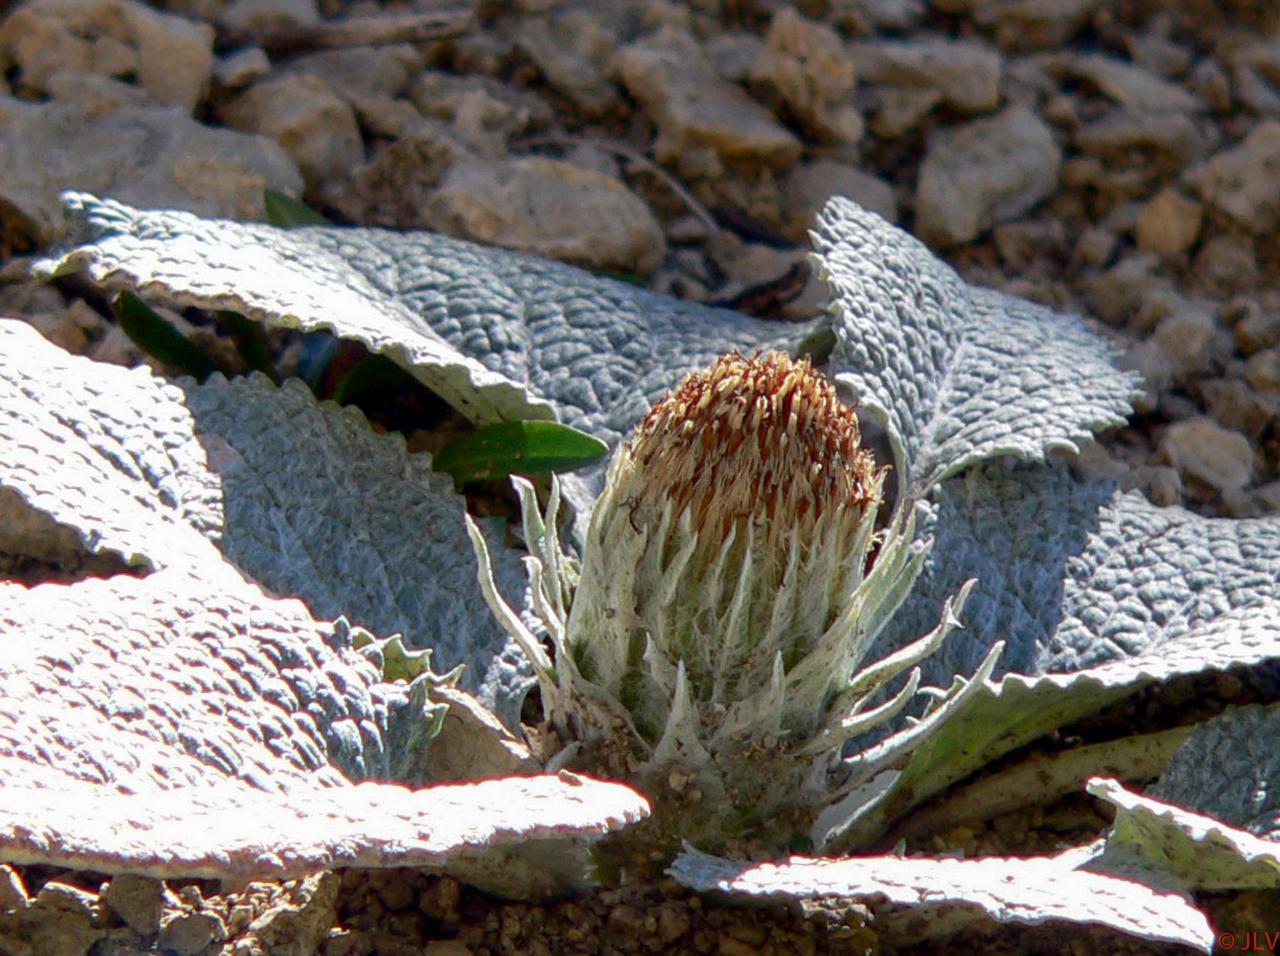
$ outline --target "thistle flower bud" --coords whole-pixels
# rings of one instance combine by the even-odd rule
[[[631,779],[654,797],[656,825],[705,845],[735,841],[780,850],[798,830],[820,844],[841,828],[841,799],[887,769],[945,715],[974,680],[933,701],[931,713],[863,753],[844,758],[843,744],[895,716],[918,691],[918,669],[898,692],[873,706],[889,682],[934,650],[952,627],[969,585],[945,608],[938,628],[884,660],[867,666],[864,660],[876,636],[907,595],[926,552],[912,545],[913,512],[900,508],[881,535],[875,532],[885,474],[861,446],[857,415],[809,364],[772,352],[756,357],[731,354],[688,378],[650,411],[635,433],[615,454],[589,524],[580,574],[558,549],[555,528],[556,489],[543,522],[531,487],[520,483],[535,605],[555,644],[554,660],[499,598],[484,567],[483,540],[473,533],[482,565],[481,581],[500,620],[528,651],[540,681],[548,722],[568,747],[553,761]],[[990,673],[994,654],[979,671]]]

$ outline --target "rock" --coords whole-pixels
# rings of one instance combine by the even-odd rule
[[[997,43],[1004,49],[1041,49],[1057,47],[1089,23],[1094,14],[1106,5],[1106,0],[978,0],[971,4],[961,4],[973,7],[973,17],[980,26],[994,29]]]
[[[242,48],[216,60],[213,69],[214,78],[223,89],[231,90],[245,87],[269,73],[271,66],[270,61],[265,51],[261,47],[251,46]]]
[[[1206,57],[1193,68],[1190,78],[1190,85],[1204,100],[1215,113],[1226,114],[1232,109],[1232,100],[1230,80],[1221,63],[1216,58]]]
[[[558,15],[524,21],[515,42],[516,47],[537,69],[548,86],[569,100],[584,118],[595,119],[620,109],[622,101],[618,91],[606,74],[606,67],[615,42],[614,35],[606,26],[597,11],[574,9]]]
[[[708,57],[721,77],[731,83],[747,83],[752,68],[764,48],[764,40],[752,33],[737,30],[718,33],[706,41],[704,48]]]
[[[1208,205],[1255,235],[1266,234],[1280,228],[1280,191],[1275,187],[1280,178],[1280,121],[1268,120],[1258,124],[1239,145],[1216,155],[1200,168],[1189,173],[1188,177]]]
[[[690,177],[715,177],[722,173],[725,164],[739,163],[783,169],[797,160],[801,152],[800,140],[782,126],[766,108],[748,96],[744,90],[721,79],[696,40],[689,34],[668,29],[644,38],[618,51],[611,61],[611,70],[659,127],[653,153],[659,162],[675,164]]]
[[[1208,295],[1227,296],[1253,287],[1258,280],[1259,267],[1253,243],[1245,236],[1233,233],[1228,233],[1215,236],[1203,244],[1195,259],[1192,274],[1194,285]]]
[[[1167,428],[1159,444],[1158,455],[1186,478],[1193,478],[1220,492],[1243,489],[1249,482],[1254,470],[1254,454],[1248,439],[1238,432],[1225,429],[1208,416],[1198,416],[1174,423]]]
[[[540,766],[530,753],[498,720],[471,695],[454,687],[432,688],[433,700],[438,691],[440,701],[449,707],[438,734],[432,741],[428,768],[432,782],[476,780],[520,774],[537,773]]]
[[[452,164],[462,158],[474,158],[443,124],[422,118],[414,112],[415,119],[411,128],[406,128],[398,138],[377,148],[370,159],[354,171],[348,180],[332,183],[322,191],[325,201],[352,221],[404,231],[429,227],[425,211],[432,194]]]
[[[32,0],[9,15],[0,26],[0,67],[17,66],[20,85],[36,92],[48,92],[49,79],[59,72],[89,73],[132,78],[160,103],[176,106],[190,113],[204,92],[212,72],[214,31],[209,26],[155,10],[134,0]]]
[[[552,122],[554,114],[549,104],[534,93],[511,87],[487,77],[460,76],[430,69],[419,74],[411,84],[409,97],[424,116],[447,121],[460,141],[483,157],[494,159],[505,158],[509,151],[508,142],[511,138],[545,127]]]
[[[161,917],[165,907],[166,888],[163,882],[151,878],[126,874],[121,874],[113,877],[102,897],[104,903],[131,929],[141,936],[152,936],[159,932]]]
[[[922,163],[916,195],[916,228],[924,239],[944,246],[968,242],[997,223],[1016,218],[1055,191],[1063,155],[1048,126],[1026,107],[1015,105],[992,117],[932,136]]]
[[[1171,291],[1172,285],[1169,279],[1158,273],[1159,260],[1151,253],[1136,253],[1125,256],[1106,272],[1088,278],[1085,283],[1085,294],[1089,309],[1111,325],[1124,326],[1134,317],[1142,304],[1158,293]]]
[[[364,149],[352,107],[334,92],[326,82],[313,75],[273,75],[259,81],[227,104],[222,113],[223,120],[233,128],[265,135],[277,141],[295,162],[310,185],[343,178],[364,159]]]
[[[1137,490],[1142,493],[1154,504],[1160,507],[1168,507],[1182,504],[1183,494],[1181,477],[1175,469],[1165,466],[1153,466],[1143,465],[1133,469],[1124,476],[1120,483],[1122,491]]]
[[[1166,77],[1182,76],[1190,67],[1194,57],[1192,49],[1188,46],[1174,41],[1149,29],[1127,33],[1124,37],[1124,45],[1131,58],[1136,64]]]
[[[1067,248],[1065,229],[1060,220],[1051,218],[1023,220],[995,226],[992,237],[995,247],[1006,270],[1023,277],[1036,270],[1037,265],[1046,261],[1061,261],[1066,258]]]
[[[1144,67],[1112,57],[1098,54],[1064,56],[1055,66],[1064,73],[1080,78],[1093,85],[1104,95],[1134,113],[1153,112],[1187,113],[1205,110],[1206,105],[1198,96],[1181,86],[1166,80]]]
[[[378,47],[355,47],[315,52],[290,60],[284,70],[289,74],[311,75],[322,79],[332,91],[345,98],[373,96],[395,96],[404,91],[411,77],[422,69],[422,58],[414,47],[405,43]]]
[[[269,909],[250,924],[248,932],[263,953],[318,953],[332,926],[338,923],[338,898],[342,883],[342,876],[329,870],[309,876],[293,884],[291,893],[282,893]]]
[[[106,933],[100,926],[96,895],[61,882],[51,881],[44,885],[26,907],[11,913],[0,914],[0,951],[18,954],[38,954],[42,956],[82,956]]]
[[[9,912],[24,909],[29,903],[29,899],[21,878],[9,864],[0,864],[0,912]]]
[[[1119,237],[1111,230],[1100,227],[1088,227],[1081,232],[1072,251],[1072,261],[1091,269],[1099,269],[1104,267],[1111,261],[1119,242]]]
[[[833,4],[827,15],[835,26],[847,35],[860,36],[889,32],[904,32],[915,28],[924,17],[926,10],[925,0],[843,0],[838,4]]]
[[[1199,388],[1205,406],[1215,421],[1227,428],[1244,434],[1255,443],[1280,415],[1280,395],[1257,392],[1244,381],[1237,378],[1215,378],[1201,382]]]
[[[939,101],[962,113],[978,113],[990,111],[999,104],[1002,57],[997,51],[979,42],[930,37],[925,39],[859,41],[850,45],[850,52],[857,66],[860,78],[865,82],[909,89],[935,91]]]
[[[1269,348],[1260,351],[1251,356],[1245,364],[1245,376],[1250,385],[1262,392],[1280,394],[1280,350]]]
[[[1124,369],[1138,372],[1141,377],[1143,392],[1134,399],[1134,407],[1137,412],[1145,414],[1154,410],[1159,404],[1160,396],[1170,388],[1173,382],[1175,375],[1170,359],[1161,348],[1151,341],[1143,341],[1132,346],[1124,352],[1119,361],[1119,365]]]
[[[765,41],[749,71],[749,80],[753,89],[811,137],[821,142],[854,143],[862,137],[864,126],[862,118],[851,102],[857,79],[853,65],[839,36],[829,27],[803,17],[789,7],[784,7],[773,16]]]
[[[1242,307],[1238,312],[1234,329],[1235,338],[1241,352],[1247,356],[1280,343],[1280,311],[1268,310],[1250,300],[1244,300]]]
[[[214,912],[180,912],[169,917],[162,927],[155,944],[160,950],[170,952],[178,956],[195,956],[212,943],[222,941],[226,936],[224,923]]]
[[[1178,254],[1188,251],[1195,243],[1199,235],[1203,214],[1201,204],[1186,197],[1174,188],[1166,188],[1144,205],[1137,222],[1135,238],[1139,249],[1160,254]]]
[[[60,193],[69,188],[88,190],[143,208],[180,208],[203,216],[242,219],[263,219],[262,196],[265,187],[297,196],[303,185],[297,168],[277,144],[262,137],[199,125],[178,108],[157,106],[127,108],[95,119],[73,102],[26,103],[0,95],[0,198],[20,232],[41,245],[54,240],[62,220]]]
[[[478,160],[455,163],[429,201],[425,217],[431,227],[451,235],[564,260],[599,271],[621,271],[644,274],[654,271],[666,252],[662,232],[646,204],[615,179],[560,161],[535,156],[510,160]]]
[[[818,213],[832,196],[845,196],[893,223],[898,221],[897,201],[893,187],[883,180],[851,164],[828,159],[817,159],[794,167],[783,180],[782,189],[786,211],[786,227],[788,236],[798,242],[803,242]]]
[[[137,86],[104,75],[87,73],[59,72],[49,78],[47,91],[54,99],[78,105],[84,112],[85,119],[98,119],[127,108],[140,108],[154,105],[155,101],[146,91]]]
[[[252,33],[279,30],[302,26],[311,26],[319,23],[320,15],[316,0],[234,0],[223,9],[218,18],[223,27],[237,33]]]
[[[920,124],[924,119],[942,100],[941,91],[931,88],[884,87],[875,91],[876,102],[875,113],[869,125],[878,138],[889,140],[899,138]]]
[[[1183,114],[1132,112],[1124,108],[1116,108],[1082,125],[1073,135],[1075,143],[1084,153],[1112,162],[1131,163],[1134,152],[1141,152],[1143,161],[1151,166],[1153,172],[1173,172],[1187,164],[1204,158],[1216,144],[1216,129]]]
[[[1215,331],[1217,327],[1213,317],[1204,310],[1191,308],[1176,311],[1159,321],[1151,340],[1168,359],[1175,376],[1180,377],[1207,369],[1213,358],[1213,344]]]
[[[1260,116],[1275,118],[1280,117],[1280,90],[1262,77],[1256,70],[1244,65],[1238,65],[1231,70],[1235,100],[1244,111]]]

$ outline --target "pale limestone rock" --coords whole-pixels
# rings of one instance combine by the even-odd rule
[[[714,177],[724,172],[724,165],[738,163],[776,168],[789,167],[801,154],[801,143],[769,111],[740,88],[721,79],[697,41],[687,33],[666,28],[618,51],[611,62],[611,70],[659,127],[653,153],[659,162],[677,164],[687,176]]]
[[[1026,107],[1015,105],[992,117],[932,136],[921,167],[916,196],[917,231],[927,241],[943,245],[954,245],[971,240],[999,222],[1016,218],[1052,193],[1057,186],[1062,154],[1048,126]]]
[[[808,229],[812,228],[817,214],[832,196],[843,196],[876,213],[888,221],[896,223],[898,219],[897,201],[893,187],[885,181],[851,164],[829,159],[818,159],[795,166],[782,182],[782,191],[786,209],[788,235],[797,241],[804,241]]]
[[[38,92],[49,92],[47,83],[58,72],[88,73],[119,77],[130,76],[157,101],[179,107],[190,113],[203,94],[212,72],[214,31],[209,26],[155,10],[134,0],[33,0],[11,13],[0,26],[0,68],[18,67],[20,85]]]
[[[1208,416],[1198,416],[1175,423],[1169,426],[1160,442],[1158,454],[1183,476],[1193,478],[1219,491],[1232,491],[1244,488],[1252,477],[1254,466],[1254,453],[1247,438],[1238,432],[1225,429]]]
[[[70,187],[98,192],[144,208],[176,208],[206,216],[261,220],[263,189],[268,188],[296,195],[303,185],[297,168],[278,144],[264,138],[200,125],[178,108],[157,106],[129,107],[95,118],[76,102],[28,103],[0,95],[0,198],[34,241],[43,244],[55,239],[62,217],[59,194]]]
[[[1189,177],[1209,206],[1228,217],[1252,233],[1259,235],[1273,231],[1280,226],[1280,190],[1276,187],[1280,179],[1280,121],[1268,120],[1257,125],[1239,145],[1216,155],[1200,168],[1189,173]]]
[[[1137,221],[1135,238],[1139,249],[1160,254],[1176,254],[1186,252],[1194,245],[1199,235],[1203,217],[1202,205],[1173,188],[1165,188],[1144,205]]]
[[[912,40],[867,40],[852,44],[851,48],[861,79],[865,82],[917,91],[932,91],[939,101],[963,113],[980,113],[992,110],[999,104],[1002,58],[997,51],[980,42],[939,37],[926,37]]]
[[[548,86],[569,100],[585,118],[598,118],[621,108],[622,100],[617,89],[606,74],[606,67],[615,43],[615,34],[607,27],[599,11],[576,9],[542,19],[529,19],[523,22],[515,40],[516,47],[537,69]]]
[[[431,196],[424,216],[431,227],[454,236],[572,262],[599,271],[623,271],[646,274],[656,269],[666,251],[662,232],[646,204],[615,179],[561,161],[537,157],[513,159],[456,161],[437,190]]]
[[[1099,54],[1066,55],[1050,65],[1061,73],[1079,78],[1094,86],[1105,96],[1129,110],[1139,113],[1191,113],[1204,110],[1206,105],[1197,95],[1180,85],[1170,82],[1147,68],[1112,57]]]
[[[344,177],[364,158],[363,146],[352,107],[322,80],[314,76],[285,74],[262,79],[230,102],[223,111],[223,118],[230,127],[267,136],[277,141],[295,162],[308,182],[314,184]]]
[[[772,18],[764,43],[749,71],[749,80],[754,89],[811,137],[823,142],[854,143],[861,138],[864,126],[861,116],[851,102],[857,79],[854,66],[839,36],[829,27],[801,16],[790,7],[783,7]]]

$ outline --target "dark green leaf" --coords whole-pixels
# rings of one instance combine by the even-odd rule
[[[368,355],[354,365],[338,382],[331,396],[332,400],[340,404],[350,404],[358,398],[375,393],[413,387],[420,384],[413,376],[396,363],[382,355]]]
[[[322,225],[330,225],[329,221],[319,213],[300,201],[274,190],[266,189],[264,193],[264,208],[268,221],[273,225],[287,229],[301,226]]]
[[[455,439],[434,457],[434,469],[447,473],[460,483],[502,478],[515,474],[535,474],[556,471],[570,471],[590,465],[607,454],[608,445],[593,436],[557,422],[545,421],[513,421],[484,427]]]
[[[134,293],[125,291],[112,304],[112,312],[129,338],[149,355],[202,381],[217,369],[208,355],[189,340]]]
[[[261,323],[251,320],[236,312],[220,311],[217,315],[219,322],[235,343],[238,351],[248,367],[265,374],[279,385],[279,378],[275,368],[270,346]]]

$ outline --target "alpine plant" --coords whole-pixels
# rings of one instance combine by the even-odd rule
[[[567,766],[627,779],[652,796],[657,827],[706,846],[747,845],[780,851],[804,835],[818,848],[829,843],[885,790],[897,762],[989,675],[1000,649],[996,648],[971,680],[929,693],[923,717],[901,719],[891,734],[883,729],[920,692],[918,662],[938,647],[956,621],[970,584],[946,604],[936,629],[881,661],[865,661],[875,637],[907,596],[926,554],[913,544],[914,509],[904,504],[878,533],[885,473],[861,445],[857,414],[807,362],[773,352],[754,357],[732,354],[690,377],[649,411],[633,436],[617,450],[591,517],[580,568],[562,552],[556,530],[559,495],[554,481],[544,517],[529,482],[515,478],[523,509],[533,607],[551,640],[552,654],[500,596],[494,585],[482,536],[470,525],[486,599],[503,625],[528,654],[539,682],[549,733],[548,768]],[[877,743],[848,755],[846,742],[879,729]],[[892,694],[887,686],[910,668],[909,676]]]

